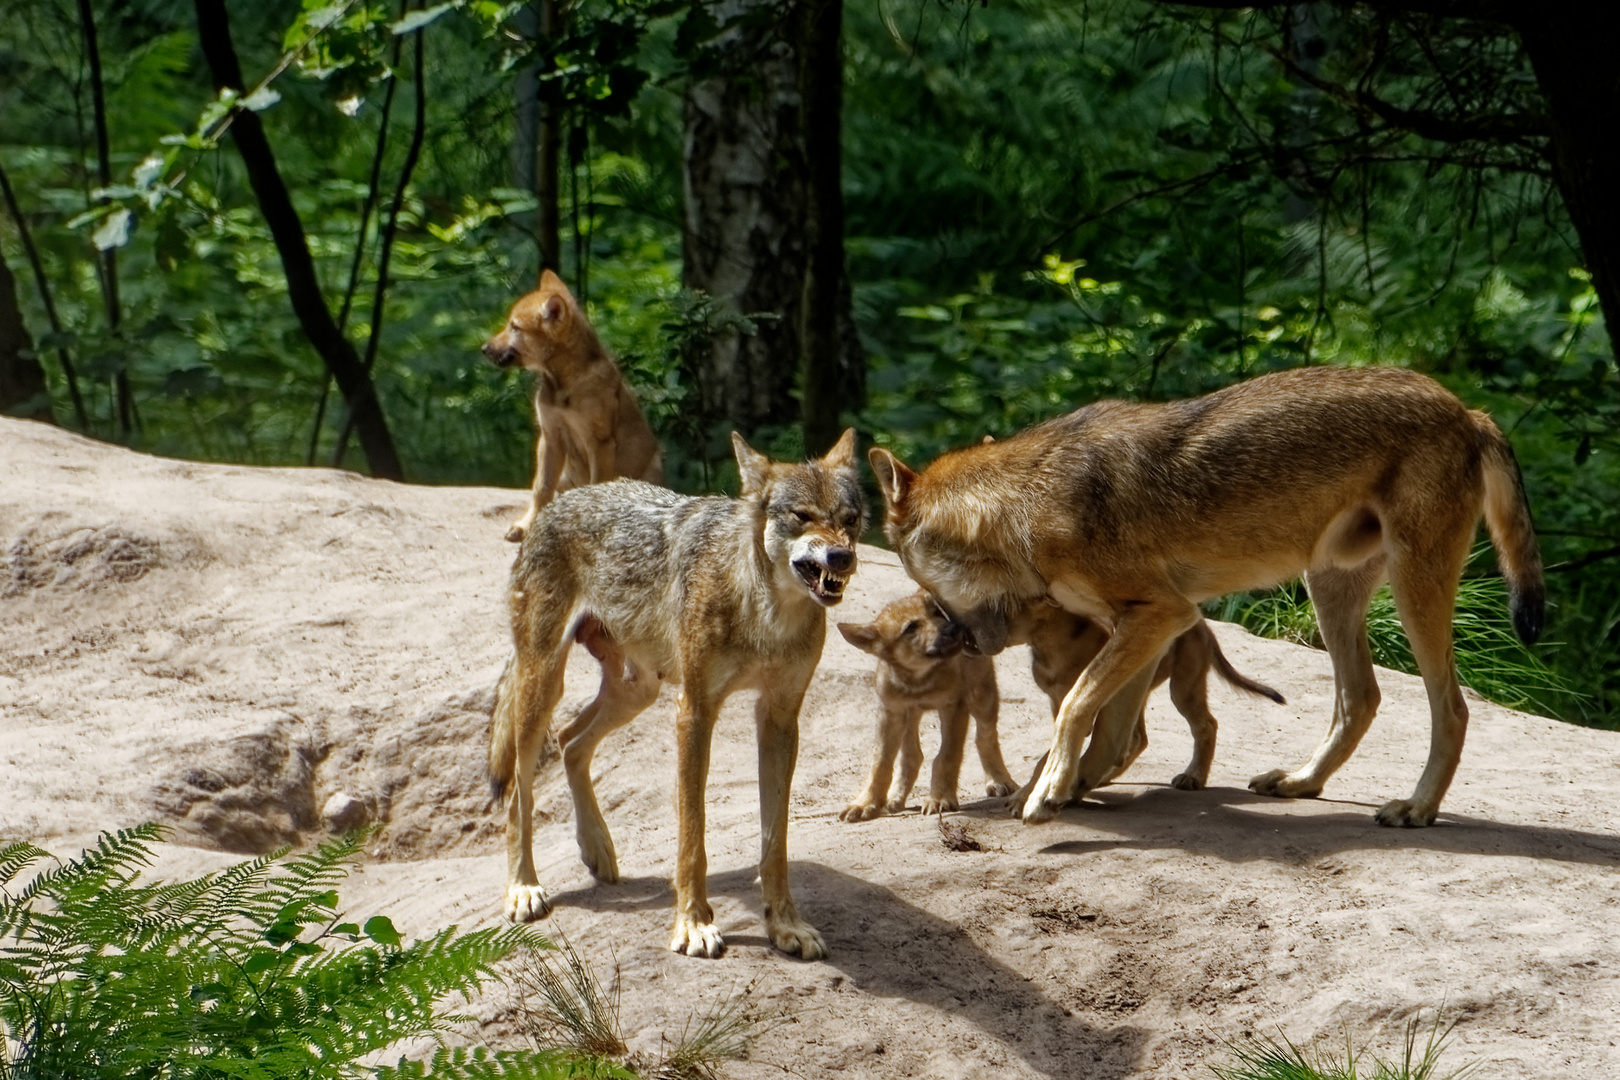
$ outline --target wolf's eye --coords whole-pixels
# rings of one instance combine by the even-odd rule
[[[916,632],[920,625],[917,620],[911,620],[904,626],[902,633],[906,636],[910,636]]]
[[[798,522],[802,524],[810,523],[813,519],[813,515],[802,510],[795,510],[793,513]]]

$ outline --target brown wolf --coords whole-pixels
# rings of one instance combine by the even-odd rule
[[[673,949],[695,956],[716,957],[725,949],[706,896],[705,788],[712,731],[723,700],[737,689],[756,688],[761,792],[761,878],[767,934],[775,947],[810,960],[826,955],[824,940],[798,913],[787,884],[786,827],[801,702],[824,645],[826,607],[836,605],[857,565],[855,545],[865,522],[854,452],[853,429],[823,458],[806,464],[775,464],[732,435],[743,486],[741,498],[685,497],[642,482],[623,480],[562,493],[537,515],[514,561],[509,601],[515,650],[497,689],[488,766],[497,798],[508,793],[506,915],[517,922],[542,918],[551,907],[536,877],[531,850],[532,785],[536,760],[562,689],[568,647],[578,640],[602,663],[600,693],[557,736],[574,803],[577,840],[584,865],[601,881],[617,881],[617,857],[595,796],[589,768],[597,743],[652,704],[663,681],[681,685],[676,724],[678,845]]]
[[[1171,701],[1188,723],[1194,742],[1193,756],[1186,768],[1171,779],[1173,788],[1198,791],[1207,785],[1217,737],[1217,722],[1208,705],[1207,681],[1212,670],[1232,687],[1285,705],[1285,698],[1277,690],[1244,676],[1232,667],[1207,623],[1202,620],[1176,638],[1156,667],[1149,689],[1155,689],[1168,679]],[[1097,621],[1039,603],[1012,620],[1009,643],[1027,641],[1031,648],[1032,672],[1037,686],[1049,697],[1054,720],[1059,718],[1064,698],[1108,639],[1109,633]],[[1123,773],[1147,747],[1145,709],[1139,712],[1127,745],[1105,781]],[[1035,766],[1031,787],[1044,768],[1045,754]],[[1024,799],[1015,795],[1013,806],[1021,809]]]
[[[1331,729],[1309,762],[1294,773],[1276,769],[1253,778],[1251,789],[1279,796],[1313,796],[1352,753],[1380,702],[1365,634],[1365,610],[1374,587],[1387,577],[1427,690],[1431,713],[1430,758],[1411,798],[1389,801],[1375,815],[1385,825],[1430,825],[1456,770],[1468,718],[1452,656],[1451,619],[1457,584],[1482,511],[1509,587],[1514,628],[1527,643],[1539,636],[1545,607],[1542,566],[1516,460],[1498,427],[1427,377],[1400,369],[1308,368],[1256,378],[1201,398],[1164,404],[1096,403],[1005,440],[948,453],[918,475],[881,448],[869,454],[887,503],[886,532],[909,572],[967,631],[970,646],[991,655],[1007,643],[1009,615],[1048,596],[1071,612],[1107,620],[1115,631],[1064,701],[1045,768],[1022,807],[1025,822],[1043,821],[1104,779],[1122,757],[1158,659],[1172,639],[1198,622],[1200,601],[1305,575],[1337,682]]]
[[[925,815],[958,809],[957,789],[970,716],[975,726],[976,745],[990,796],[1006,796],[1016,787],[1003,760],[997,735],[999,699],[993,663],[988,657],[963,655],[961,634],[937,612],[920,592],[889,603],[870,624],[837,623],[839,631],[849,643],[877,657],[876,686],[881,710],[873,761],[863,792],[839,814],[841,821],[862,821],[903,810],[921,767],[920,723],[925,710],[939,711],[942,743],[933,763],[929,792],[921,807]],[[899,773],[893,773],[898,754]]]
[[[662,484],[664,479],[661,450],[630,389],[570,291],[554,272],[545,270],[537,288],[513,305],[505,326],[482,345],[482,352],[499,367],[521,366],[537,375],[534,404],[538,430],[536,473],[531,503],[525,514],[510,526],[505,539],[519,542],[538,511],[560,491],[622,477]]]

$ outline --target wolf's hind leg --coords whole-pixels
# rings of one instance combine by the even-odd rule
[[[1013,779],[1004,760],[999,742],[998,722],[999,712],[999,693],[993,684],[969,696],[968,707],[973,720],[976,749],[986,781],[985,792],[988,797],[1001,797],[1011,794],[1018,785]]]
[[[1373,720],[1381,699],[1375,679],[1366,632],[1366,614],[1370,597],[1383,575],[1385,558],[1381,553],[1350,570],[1328,565],[1313,567],[1305,576],[1322,638],[1331,659],[1335,681],[1335,704],[1330,729],[1308,763],[1293,773],[1278,768],[1251,778],[1248,787],[1260,794],[1287,797],[1314,797],[1320,794],[1328,778],[1351,756]]]
[[[597,801],[590,772],[595,750],[605,736],[629,723],[655,701],[661,684],[655,676],[631,663],[617,664],[604,660],[600,692],[559,735],[565,771],[574,803],[576,837],[581,859],[596,879],[606,883],[618,882],[619,876],[615,847]]]
[[[498,686],[492,735],[491,760],[492,780],[497,787],[506,786],[508,874],[504,908],[507,918],[516,922],[530,922],[549,915],[551,905],[537,879],[532,856],[533,779],[537,760],[563,687],[563,664],[567,654],[561,643],[566,611],[560,617],[542,614],[536,625],[522,618],[527,609],[516,617],[515,652]],[[504,784],[507,764],[510,768],[510,785]]]
[[[1217,738],[1217,722],[1209,707],[1207,697],[1208,677],[1212,660],[1210,650],[1214,643],[1213,632],[1203,622],[1173,643],[1168,658],[1170,696],[1175,707],[1188,723],[1193,739],[1193,754],[1186,768],[1170,780],[1172,787],[1181,790],[1202,790],[1207,784]]]

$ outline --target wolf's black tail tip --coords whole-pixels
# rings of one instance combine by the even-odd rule
[[[1534,644],[1539,638],[1544,628],[1545,608],[1545,588],[1538,587],[1513,591],[1510,600],[1510,613],[1517,636],[1526,645]]]
[[[502,779],[491,776],[490,783],[490,789],[492,798],[497,805],[504,801],[506,782]]]

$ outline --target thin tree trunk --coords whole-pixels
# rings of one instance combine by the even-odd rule
[[[776,8],[769,0],[728,0],[715,13],[723,20],[755,14],[717,41],[716,73],[689,82],[685,101],[683,158],[684,214],[683,275],[685,286],[707,292],[741,314],[771,316],[759,321],[757,334],[728,333],[716,341],[703,366],[701,411],[708,422],[724,419],[750,437],[762,426],[789,426],[801,415],[793,396],[801,366],[800,313],[803,300],[805,167],[798,66],[792,41],[784,39],[796,20],[775,22],[765,17]]]
[[[282,261],[292,305],[304,331],[343,394],[374,476],[403,480],[403,471],[371,378],[326,306],[302,225],[278,169],[258,114],[244,109],[234,116],[230,129]],[[198,20],[199,40],[217,89],[243,89],[243,80],[230,34],[224,0],[194,0]]]
[[[387,223],[382,232],[371,318],[363,369],[368,378],[373,369],[379,349],[385,313],[384,303],[389,281],[388,277],[394,240],[397,232],[398,217],[425,138],[425,75],[423,30],[414,31],[415,105],[412,139],[397,183]],[[334,449],[333,465],[341,465],[354,425],[352,412],[340,434]]]
[[[1605,318],[1612,345],[1620,353],[1620,182],[1620,149],[1612,125],[1620,110],[1620,69],[1614,60],[1620,34],[1592,20],[1589,6],[1564,0],[1525,7],[1525,13],[1515,23],[1549,107],[1555,182],[1565,202]]]
[[[18,416],[55,423],[44,372],[33,349],[33,342],[24,322],[17,297],[15,280],[4,258],[0,254],[0,414]]]
[[[0,167],[0,192],[14,220],[44,308],[53,333],[61,337],[63,332],[40,256],[6,173]],[[58,345],[58,356],[81,431],[88,433],[90,429],[88,414],[79,386],[76,371],[66,344]]]
[[[849,285],[845,267],[844,224],[841,184],[841,118],[843,63],[841,44],[842,0],[801,0],[799,56],[802,111],[807,175],[805,192],[806,256],[800,326],[804,370],[801,409],[806,453],[822,454],[836,442],[843,428],[841,413],[859,410],[864,400],[864,359],[853,325]]]
[[[534,190],[538,204],[535,217],[535,239],[540,258],[540,272],[549,269],[561,274],[560,213],[560,161],[563,112],[555,82],[541,78],[537,88],[538,121],[535,135]],[[538,0],[533,6],[537,9],[538,31],[537,46],[543,58],[539,73],[543,75],[553,70],[549,47],[560,33],[565,15],[559,0]]]
[[[78,9],[89,67],[100,186],[104,188],[111,186],[110,148],[106,118],[103,80],[95,21],[89,0],[78,0]],[[100,277],[109,334],[116,340],[120,337],[121,313],[116,246],[99,251]],[[133,431],[133,404],[126,359],[120,365],[114,377],[116,396],[116,409],[120,430],[126,437]],[[104,197],[97,201],[105,204],[108,200]]]

